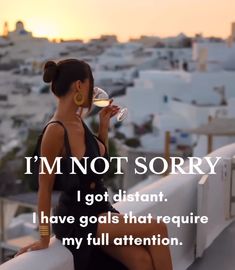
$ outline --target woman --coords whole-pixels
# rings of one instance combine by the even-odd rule
[[[158,223],[153,218],[151,223],[146,224],[124,223],[123,215],[108,202],[95,203],[91,206],[86,206],[84,196],[88,193],[103,194],[107,190],[103,183],[102,175],[98,175],[90,170],[85,175],[78,170],[76,175],[66,181],[58,204],[54,210],[54,215],[65,216],[73,215],[77,221],[82,215],[91,216],[106,216],[110,210],[111,215],[117,215],[119,219],[118,224],[96,222],[84,227],[78,222],[71,224],[67,223],[52,224],[53,231],[58,239],[62,240],[63,237],[84,238],[79,249],[71,245],[65,245],[73,253],[75,269],[104,269],[171,270],[172,265],[169,247],[164,245],[142,246],[116,246],[111,241],[116,237],[121,237],[125,235],[133,235],[133,237],[148,237],[159,234],[163,237],[168,237],[166,225],[162,223]],[[100,119],[98,136],[94,135],[82,120],[81,113],[83,108],[91,108],[93,93],[93,77],[90,66],[85,62],[74,59],[67,59],[57,63],[50,61],[45,64],[43,78],[45,82],[51,82],[51,89],[58,100],[57,109],[45,129],[40,148],[41,156],[47,157],[48,163],[52,166],[54,159],[58,156],[64,157],[73,156],[78,158],[82,163],[84,157],[94,158],[98,156],[108,157],[107,150],[109,119],[118,113],[119,107],[112,105],[112,100],[109,106],[102,109],[99,114]],[[38,212],[50,217],[51,199],[51,193],[53,189],[55,178],[53,174],[39,174]],[[50,235],[50,224],[44,225],[39,218],[40,240],[21,249],[16,255],[29,251],[43,249],[49,247]],[[86,237],[88,233],[92,233],[94,237],[100,237],[105,233],[109,234],[110,245],[91,246],[87,244]],[[78,189],[81,193],[81,202],[77,201],[76,196]],[[104,164],[102,162],[97,164],[100,170]],[[101,266],[97,266],[100,259]],[[76,113],[80,110],[80,115]]]

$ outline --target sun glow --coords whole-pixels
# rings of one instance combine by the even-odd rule
[[[86,39],[94,37],[98,37],[103,34],[114,34],[118,36],[119,40],[124,41],[131,37],[137,37],[141,35],[173,36],[183,32],[187,35],[193,36],[197,33],[202,33],[206,36],[216,36],[227,37],[230,32],[230,27],[231,23],[234,19],[235,1],[229,0],[206,0],[202,2],[195,0],[169,0],[165,1],[147,0],[148,1],[140,0],[136,1],[132,0],[127,1],[123,0],[116,1],[104,0],[93,0],[85,1],[69,0],[65,1],[55,0],[38,0],[33,1],[25,0],[18,1],[14,0],[0,0],[1,11],[0,26],[0,32],[3,27],[4,21],[8,22],[10,31],[14,30],[14,26],[17,20],[23,20],[26,30],[31,31],[35,37],[39,36],[41,37],[70,39]]]

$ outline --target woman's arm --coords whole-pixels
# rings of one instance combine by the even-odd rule
[[[54,173],[56,169],[56,165],[50,175],[48,172],[39,175],[39,180],[38,203],[38,214],[39,226],[43,226],[43,232],[48,230],[48,235],[43,235],[47,233],[40,234],[40,239],[45,245],[49,245],[50,237],[50,224],[41,223],[43,222],[40,219],[41,213],[44,212],[43,215],[50,218],[51,204],[51,197],[53,189],[54,181],[55,177]],[[47,128],[44,134],[41,146],[41,150],[40,152],[42,157],[47,157],[47,160],[50,167],[54,164],[55,158],[59,156],[62,150],[63,145],[64,131],[63,127],[55,123],[51,123]]]
[[[107,150],[108,148],[108,136],[109,122],[100,122],[99,126],[98,137],[105,145]]]
[[[39,174],[39,179],[38,202],[38,218],[39,226],[40,240],[22,248],[16,255],[19,255],[25,252],[30,248],[32,250],[36,250],[46,248],[49,246],[50,238],[50,223],[42,223],[41,218],[41,212],[44,211],[43,215],[48,217],[48,219],[50,218],[51,204],[51,198],[54,182],[55,177],[54,173],[56,170],[56,166],[53,167],[52,173],[48,173],[44,165],[44,170],[45,174]],[[46,157],[50,168],[53,165],[55,158],[59,156],[61,152],[63,146],[64,136],[64,132],[63,127],[55,123],[51,123],[47,128],[44,134],[42,139],[40,152],[42,157]],[[41,170],[41,164],[39,167],[39,173]]]
[[[116,105],[112,105],[113,99],[111,99],[110,102],[109,106],[105,107],[99,112],[100,122],[99,126],[98,137],[105,145],[107,150],[108,150],[108,134],[109,124],[110,118],[117,114],[120,108],[117,106]]]

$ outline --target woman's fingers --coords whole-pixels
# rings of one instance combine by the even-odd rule
[[[14,257],[15,257],[21,254],[29,251],[33,251],[43,249],[49,246],[45,246],[45,244],[39,241],[37,241],[33,243],[22,248],[16,253]]]
[[[114,110],[119,110],[121,108],[119,106],[113,105],[109,107],[109,109]]]
[[[43,247],[36,245],[32,247],[31,250],[32,251],[43,249],[41,248]]]
[[[106,110],[105,109],[106,113],[110,114],[109,113],[111,114],[112,113],[120,110],[120,107],[116,106],[112,105],[114,106],[107,107],[105,108]]]
[[[112,111],[110,114],[110,118],[114,116],[119,112],[117,111]]]
[[[111,105],[112,101],[113,103],[113,98],[111,98],[110,101],[109,105]]]
[[[112,105],[113,99],[112,100],[111,98],[110,103],[107,107],[104,107],[100,112],[100,114],[101,118],[109,120],[107,119],[109,119],[115,115],[117,114],[120,109],[121,108],[117,105]]]
[[[21,254],[26,252],[30,247],[31,249],[31,245],[29,245],[27,246],[22,248],[16,253],[15,257]]]
[[[111,114],[110,117],[112,117],[118,113],[120,109],[121,108],[117,106],[115,107],[111,110]]]
[[[15,255],[15,257],[22,254],[26,252],[36,250],[41,248],[36,244],[38,243],[34,243],[29,245],[28,245],[20,249]]]

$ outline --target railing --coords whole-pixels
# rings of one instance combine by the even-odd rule
[[[193,263],[196,257],[201,256],[204,250],[208,247],[224,228],[230,224],[234,220],[232,216],[235,206],[233,199],[234,195],[230,198],[231,188],[235,186],[235,177],[233,178],[231,174],[233,159],[235,152],[235,143],[221,148],[211,153],[209,157],[223,157],[217,167],[215,175],[185,175],[181,174],[175,175],[169,175],[139,190],[140,194],[143,193],[158,194],[161,190],[168,199],[167,203],[156,203],[130,202],[118,202],[115,206],[120,212],[127,212],[131,211],[136,215],[145,215],[150,213],[155,217],[159,215],[164,216],[185,216],[192,212],[199,215],[204,212],[208,217],[208,224],[185,224],[178,229],[173,223],[168,224],[169,237],[176,237],[184,244],[181,246],[171,246],[171,252],[173,259],[174,270],[183,270]],[[202,165],[202,170],[207,173],[209,170],[209,165],[204,161]],[[208,177],[208,181],[206,181],[204,187],[200,181],[204,177]],[[203,204],[198,198],[204,200]]]
[[[176,175],[169,175],[139,190],[139,194],[143,193],[158,194],[161,190],[168,199],[167,203],[158,203],[150,202],[146,203],[140,202],[121,202],[114,204],[114,207],[123,213],[127,213],[131,211],[136,215],[145,215],[150,213],[155,217],[159,215],[164,216],[185,216],[192,212],[196,215],[207,215],[209,220],[208,224],[184,224],[179,228],[173,223],[168,224],[169,237],[176,237],[184,244],[180,246],[171,246],[171,252],[173,260],[174,270],[183,270],[193,263],[196,257],[203,255],[203,251],[207,248],[220,233],[225,228],[234,220],[233,216],[234,206],[235,187],[233,157],[235,154],[235,143],[221,148],[215,151],[208,156],[213,157],[222,157],[222,159],[216,168],[216,175],[184,175],[180,174]],[[72,259],[71,253],[56,239],[52,238],[49,249],[30,252],[13,259],[4,264],[0,268],[2,270],[14,270],[31,270],[33,265],[34,270],[44,269],[47,270],[61,269],[73,270]],[[207,163],[203,162],[202,167],[203,171],[209,173],[209,167]]]

